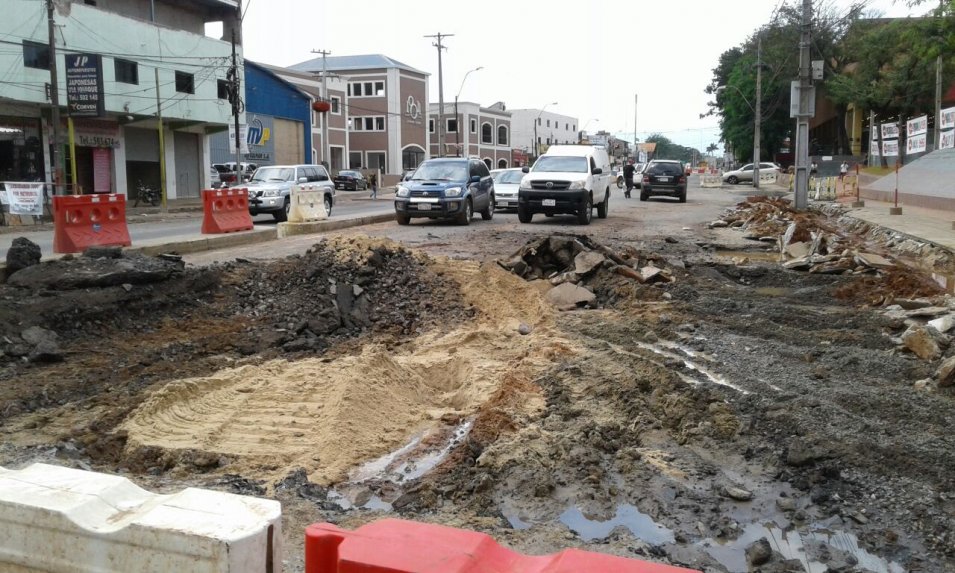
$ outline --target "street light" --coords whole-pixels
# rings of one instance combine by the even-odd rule
[[[757,69],[755,107],[754,107],[739,89],[732,85],[717,86],[716,93],[718,94],[723,91],[728,87],[735,89],[754,113],[754,136],[753,187],[759,190],[761,139],[761,72],[762,68],[761,57],[761,33],[758,37],[757,52],[757,61],[756,65]]]
[[[581,130],[580,132],[580,136],[578,142],[579,144],[582,140],[582,134],[585,133],[587,128],[591,122],[597,122],[601,121],[597,118],[593,118],[587,121],[587,122]]]
[[[541,117],[547,107],[559,104],[555,101],[547,104],[543,107],[534,122],[534,138],[535,160],[539,157],[539,147],[538,132],[537,128]]]
[[[460,137],[459,135],[461,127],[458,114],[458,100],[463,88],[465,82],[470,73],[477,71],[482,70],[484,66],[480,66],[471,70],[470,70],[465,74],[458,92],[455,97],[454,109],[456,124],[456,144],[457,156],[460,157]]]

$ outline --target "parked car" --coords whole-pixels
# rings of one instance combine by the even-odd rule
[[[520,184],[524,174],[521,168],[510,168],[506,169],[499,169],[490,171],[494,182],[496,209],[517,209],[518,203],[518,195]]]
[[[242,163],[241,166],[242,171],[241,178],[237,177],[235,169],[235,162],[227,162],[219,164],[213,164],[212,168],[218,171],[221,184],[221,186],[234,186],[249,181],[254,171],[258,168],[257,164],[249,163]]]
[[[635,163],[634,182],[634,187],[641,190],[642,184],[643,171],[645,170],[647,163]]]
[[[576,214],[578,223],[586,225],[591,223],[593,209],[596,205],[599,218],[607,218],[611,185],[615,184],[611,171],[610,161],[606,150],[598,146],[582,145],[552,145],[534,164],[532,168],[522,168],[527,175],[523,178],[519,191],[518,218],[521,223],[529,223],[535,213],[543,213],[549,216],[557,214]]]
[[[349,190],[365,190],[369,188],[369,183],[362,172],[354,170],[344,170],[334,177],[334,184],[336,189]]]
[[[222,185],[222,181],[220,176],[220,172],[212,165],[210,168],[210,185],[212,189],[219,189]]]
[[[735,185],[740,182],[752,182],[754,174],[754,163],[749,163],[736,170],[725,172],[723,175],[723,182]],[[775,163],[767,162],[760,162],[760,173],[773,171],[777,174],[782,172],[781,167]]]
[[[611,174],[615,182],[618,189],[622,189],[625,185],[625,181],[622,169],[612,169]]]
[[[314,183],[325,189],[324,198],[324,206],[330,216],[334,203],[335,187],[323,165],[285,165],[283,166],[266,166],[257,169],[246,186],[249,191],[249,211],[251,215],[270,214],[278,221],[286,221],[291,204],[290,195],[293,184]]]
[[[494,182],[485,163],[478,159],[456,158],[435,158],[423,162],[416,170],[412,178],[397,185],[395,198],[396,220],[399,225],[407,225],[414,217],[426,217],[432,219],[454,219],[458,224],[469,225],[475,211],[480,212],[483,220],[491,220],[495,210],[495,193]]]
[[[686,203],[687,185],[687,178],[684,165],[680,161],[672,160],[653,160],[648,163],[643,173],[640,197],[640,201],[646,201],[650,196],[659,195],[677,197],[681,203]]]

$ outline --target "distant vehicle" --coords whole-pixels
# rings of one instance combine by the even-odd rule
[[[365,190],[369,188],[369,183],[362,172],[353,170],[342,170],[334,179],[334,184],[336,189],[349,190]]]
[[[496,209],[517,209],[518,205],[518,195],[520,184],[524,174],[521,168],[511,168],[507,169],[499,169],[491,171],[491,175],[494,181],[494,185],[496,205]]]
[[[235,171],[236,162],[227,162],[219,164],[213,164],[212,168],[218,171],[222,186],[234,186],[238,183],[248,182],[259,165],[252,163],[242,163],[242,174],[241,179],[237,177]]]
[[[625,184],[625,180],[623,174],[622,169],[614,169],[610,172],[615,181],[618,189],[622,189]]]
[[[314,183],[324,188],[324,206],[330,216],[334,203],[335,187],[323,165],[286,165],[284,166],[269,166],[258,168],[247,185],[249,193],[249,211],[252,216],[269,213],[279,222],[286,221],[291,206],[290,193],[294,184]]]
[[[687,185],[687,178],[684,165],[680,161],[672,160],[654,160],[649,162],[643,173],[640,200],[645,202],[650,196],[659,195],[677,197],[681,203],[686,203]]]
[[[606,218],[608,214],[610,193],[610,186],[616,183],[612,175],[609,157],[604,148],[588,145],[552,145],[534,164],[532,168],[522,168],[527,175],[522,181],[519,192],[518,218],[521,223],[530,223],[535,212],[547,215],[564,214],[576,214],[578,223],[584,225],[591,224],[593,209],[596,205],[599,218]]]
[[[723,182],[734,185],[741,182],[752,182],[754,175],[754,163],[749,163],[736,170],[725,172],[723,175]],[[769,162],[760,162],[760,173],[772,171],[777,174],[782,173],[782,168],[777,164]]]
[[[431,219],[454,219],[458,224],[469,225],[475,211],[480,212],[483,220],[491,220],[495,210],[495,193],[494,182],[485,163],[479,159],[457,158],[435,158],[423,162],[415,171],[412,178],[397,185],[395,198],[396,220],[399,225],[407,225],[413,217],[427,217]]]
[[[213,166],[210,169],[210,184],[212,189],[217,189],[222,186],[222,182],[219,171]]]
[[[641,190],[642,184],[643,171],[645,170],[647,163],[634,163],[635,170],[634,177],[634,187]]]

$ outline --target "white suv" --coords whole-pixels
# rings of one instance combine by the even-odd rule
[[[739,169],[727,172],[723,174],[723,181],[730,184],[736,184],[740,182],[752,182],[754,174],[754,165],[751,163],[745,165]],[[782,171],[780,166],[774,163],[768,162],[760,162],[759,166],[761,174],[771,172],[778,174]]]
[[[316,184],[325,189],[324,198],[325,209],[330,216],[334,202],[335,192],[334,184],[324,166],[320,165],[282,165],[259,167],[247,184],[241,187],[248,187],[250,215],[271,214],[278,222],[286,221],[290,207],[290,194],[292,186],[296,184]]]
[[[523,167],[525,175],[521,182],[518,194],[518,218],[521,223],[529,223],[535,213],[553,214],[576,214],[579,223],[585,225],[591,222],[593,209],[596,205],[599,218],[607,218],[611,185],[615,184],[607,151],[601,147],[586,145],[553,145],[535,163],[532,168]]]

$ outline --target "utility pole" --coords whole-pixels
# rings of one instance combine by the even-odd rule
[[[453,37],[453,34],[444,34],[438,33],[437,34],[423,36],[427,38],[437,38],[433,45],[438,49],[438,64],[439,70],[438,75],[439,87],[439,125],[437,126],[438,144],[438,157],[444,156],[444,141],[442,128],[444,123],[444,111],[443,80],[442,51],[448,48],[441,43],[444,38]]]
[[[53,0],[46,0],[48,20],[49,54],[51,114],[52,130],[52,149],[54,193],[58,195],[65,194],[63,183],[64,172],[63,153],[61,142],[61,132],[58,85],[58,72],[55,33],[54,5]]]
[[[808,208],[809,145],[809,120],[811,116],[810,98],[814,98],[815,94],[812,89],[810,52],[811,34],[812,0],[803,0],[800,43],[799,48],[798,110],[797,119],[796,144],[795,195],[795,209],[804,210]]]
[[[936,90],[935,97],[936,103],[935,110],[934,149],[939,149],[941,138],[941,132],[940,128],[941,118],[942,92],[942,73],[943,61],[942,56],[940,53],[937,57],[936,66]]]
[[[156,90],[157,120],[158,126],[159,149],[160,169],[160,194],[163,211],[166,209],[167,179],[165,159],[164,130],[164,126],[162,117],[159,76],[159,70],[158,66],[154,68],[154,75]]]
[[[330,158],[330,148],[328,140],[329,135],[328,130],[328,113],[322,115],[322,159],[327,165],[327,169],[331,171]],[[330,100],[328,95],[327,80],[327,56],[332,52],[324,50],[312,50],[312,53],[322,54],[322,87],[321,92],[323,101],[330,104]]]
[[[757,49],[757,60],[756,64],[757,70],[756,90],[754,112],[755,116],[754,139],[753,187],[758,190],[760,187],[760,170],[761,148],[761,78],[762,74],[761,51],[761,30],[758,34]]]
[[[633,151],[635,162],[639,162],[639,155],[637,145],[638,138],[637,135],[637,120],[638,98],[638,94],[634,94],[634,136],[633,140],[634,144],[634,151]]]
[[[235,155],[235,180],[233,185],[237,187],[241,185],[242,181],[241,152],[240,121],[240,117],[242,102],[240,95],[240,81],[238,68],[236,44],[236,28],[241,22],[237,16],[236,26],[233,26],[231,35],[232,53],[232,63],[227,75],[230,89],[229,95],[232,107],[235,135],[234,133]]]

